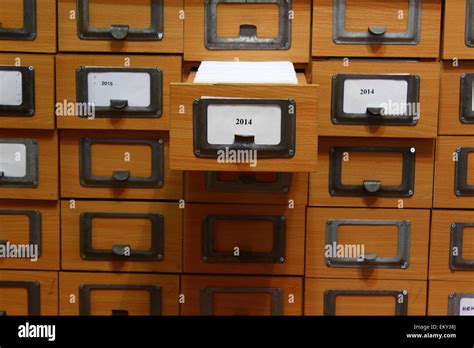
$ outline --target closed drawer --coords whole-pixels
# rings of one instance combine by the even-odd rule
[[[309,178],[308,173],[280,173],[262,172],[258,173],[234,172],[185,172],[185,197],[186,201],[197,203],[234,203],[257,204],[307,205],[308,184]]]
[[[459,282],[460,281],[430,281],[429,288],[428,315],[433,316],[444,316],[448,315],[453,316],[470,316],[474,315],[474,280],[472,280]]]
[[[293,209],[286,206],[225,205],[187,204],[184,214],[184,271],[188,273],[230,273],[302,275],[304,271],[304,230],[305,206],[297,206]]]
[[[13,199],[25,199],[56,200],[58,196],[58,151],[57,134],[53,131],[0,130],[0,152],[2,156],[0,163],[0,198]]]
[[[175,145],[171,149],[171,167],[175,170],[206,171],[300,172],[309,172],[316,170],[317,132],[317,86],[306,84],[304,74],[298,74],[299,84],[292,85],[246,84],[213,84],[193,83],[194,77],[191,73],[187,83],[171,84],[171,126],[170,137]],[[254,123],[251,137],[245,127]],[[222,106],[232,106],[232,111],[222,110]],[[253,107],[255,115],[248,111],[249,106]],[[262,117],[264,110],[266,118]],[[229,130],[223,134],[223,129]]]
[[[59,270],[59,240],[60,236],[59,221],[59,207],[57,202],[37,201],[13,201],[1,200],[0,205],[0,268],[5,269],[32,269],[55,270]]]
[[[291,315],[302,315],[302,278],[290,277],[242,277],[220,276],[193,276],[183,275],[181,279],[182,293],[185,297],[185,303],[181,305],[181,315],[228,316],[268,316]]]
[[[116,272],[181,272],[182,226],[182,212],[177,203],[114,202],[94,201],[62,201],[62,269],[69,270],[98,270]]]
[[[74,55],[57,55],[57,106],[58,128],[65,128],[152,130],[169,130],[169,82],[181,82],[181,57],[175,56],[136,56],[128,57],[124,56]]]
[[[430,271],[429,275],[430,279],[460,281],[469,281],[474,279],[474,219],[471,212],[466,211],[440,210],[434,210],[432,214],[430,257]]]
[[[430,210],[348,209],[324,208],[307,208],[306,277],[339,278],[385,279],[416,279],[423,280],[427,279],[430,218]]]
[[[346,316],[403,316],[407,315],[424,316],[426,312],[427,282],[411,280],[390,280],[362,279],[358,280],[336,279],[307,279],[305,281],[305,315]]]
[[[0,5],[0,23],[2,23],[0,30],[0,43],[1,51],[28,52],[37,52],[52,53],[56,52],[56,0],[3,0]]]
[[[412,139],[350,138],[340,138],[320,137],[318,172],[310,174],[310,192],[309,199],[310,205],[323,206],[352,206],[402,208],[430,208],[432,204],[434,140]]]
[[[435,138],[437,133],[439,82],[439,64],[435,62],[419,62],[399,61],[395,62],[351,61],[348,66],[341,60],[318,60],[313,62],[313,83],[318,84],[320,88],[320,96],[318,128],[320,135],[402,137]]]
[[[169,147],[168,133],[136,132],[62,131],[61,136],[61,196],[69,198],[102,198],[125,199],[178,199],[182,197],[182,172],[170,172],[168,159]]]
[[[474,63],[467,61],[459,61],[457,66],[453,66],[453,62],[443,62],[442,66],[441,81],[440,105],[439,122],[439,135],[474,135],[474,112],[472,95],[474,79]]]
[[[452,137],[444,136],[438,137],[437,144],[434,200],[434,208],[474,208],[474,190],[473,186],[474,170],[472,166],[472,159],[474,155],[473,141],[474,137]]]
[[[0,316],[54,316],[58,315],[58,272],[43,272],[37,271],[33,272],[17,271],[2,271],[0,273]]]
[[[375,0],[314,0],[313,5],[313,56],[374,57],[438,57],[440,36],[441,0],[395,0],[391,1]]]
[[[125,0],[117,0],[113,1],[107,0],[58,0],[58,15],[59,47],[60,51],[116,52],[147,52],[183,53],[183,38],[184,16],[182,0],[137,0],[132,2]]]
[[[186,61],[219,60],[281,60],[297,62],[308,62],[310,46],[311,0],[252,0],[243,2],[238,0],[213,0],[209,1],[191,0],[185,0],[186,22],[185,26],[184,57]]]
[[[444,19],[443,52],[443,59],[474,59],[474,24],[472,20],[474,8],[474,2],[470,0],[445,0]]]
[[[60,315],[69,316],[73,315],[90,316],[142,316],[179,315],[179,305],[178,301],[179,289],[179,276],[173,275],[129,274],[105,273],[74,273],[60,272],[60,297],[59,301]]]
[[[35,129],[55,129],[54,110],[54,56],[50,55],[10,54],[0,54],[0,89],[3,93],[0,97],[0,128],[7,128],[14,129],[18,128]]]

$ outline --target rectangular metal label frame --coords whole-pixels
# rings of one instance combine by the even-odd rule
[[[7,117],[11,116],[16,117],[30,117],[34,116],[35,112],[35,72],[33,66],[0,66],[0,71],[17,71],[21,73],[22,77],[22,104],[18,106],[6,105],[0,105],[0,117]]]
[[[460,304],[461,300],[465,298],[474,298],[474,293],[450,293],[448,296],[448,315],[451,316],[460,316],[460,309],[461,311]]]
[[[40,289],[40,283],[37,281],[0,281],[0,288],[25,288],[27,291],[28,305],[27,303],[28,312],[28,316],[40,316],[41,312]],[[4,313],[4,315],[8,313]]]
[[[37,21],[36,0],[23,0],[23,20],[24,26],[21,28],[6,28],[0,27],[0,40],[12,40],[31,41],[36,39],[37,35]]]
[[[474,259],[471,260],[463,258],[463,239],[464,229],[468,227],[474,227],[474,222],[469,223],[461,222],[453,222],[450,227],[450,249],[449,266],[452,271],[474,271]]]
[[[38,166],[39,148],[37,140],[31,139],[22,139],[4,138],[0,138],[0,144],[20,144],[25,145],[26,149],[26,175],[23,177],[9,177],[0,175],[0,190],[2,187],[11,188],[34,188],[38,186],[38,182],[39,170]]]
[[[29,234],[29,245],[36,245],[38,249],[38,257],[42,256],[41,255],[42,245],[42,216],[40,211],[22,210],[10,210],[0,209],[0,215],[22,215],[27,216],[29,223],[28,236]]]

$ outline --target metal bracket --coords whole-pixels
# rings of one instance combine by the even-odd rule
[[[212,50],[288,50],[291,48],[292,26],[292,21],[290,18],[290,12],[292,8],[292,0],[205,0],[205,45],[207,49]],[[278,36],[274,38],[259,38],[257,34],[257,27],[243,23],[240,27],[240,35],[238,38],[226,37],[219,37],[217,31],[217,8],[219,4],[254,4],[252,3],[263,4],[275,4],[279,6],[279,27]]]
[[[38,183],[38,144],[36,140],[32,139],[20,139],[4,138],[0,138],[0,145],[5,144],[23,144],[26,148],[26,175],[23,177],[10,177],[6,175],[0,165],[0,187],[19,188],[32,188],[37,187]]]
[[[35,72],[33,67],[31,66],[26,67],[26,66],[19,67],[15,66],[0,66],[0,71],[16,71],[22,74],[22,104],[17,106],[7,105],[0,105],[0,116],[27,117],[32,117],[35,113]],[[1,41],[1,35],[0,38]]]
[[[467,47],[474,47],[474,1],[472,0],[466,0],[466,18],[465,39],[465,43]]]
[[[91,291],[100,290],[126,290],[144,290],[149,293],[150,301],[150,316],[158,316],[162,315],[162,290],[160,286],[154,285],[145,285],[123,284],[81,284],[79,288],[79,315],[84,316],[91,316]]]
[[[259,158],[291,158],[295,155],[296,139],[296,102],[291,99],[247,99],[203,98],[205,99],[197,98],[193,104],[193,128],[194,152],[196,157],[205,158],[217,158],[219,150],[226,148],[230,150],[236,150],[257,151]],[[240,139],[237,135],[235,143],[231,145],[217,145],[208,143],[208,114],[207,110],[209,105],[217,105],[215,104],[224,105],[230,104],[235,105],[278,105],[281,109],[281,137],[280,144],[276,145],[256,145],[252,139]],[[290,115],[290,108],[294,113]]]
[[[41,311],[40,292],[40,283],[36,281],[0,281],[0,288],[25,288],[27,291],[28,305],[28,316],[39,316]]]
[[[38,249],[38,257],[41,256],[42,244],[42,228],[41,211],[15,210],[0,210],[0,215],[23,215],[28,217],[29,223],[29,245],[36,245]],[[9,241],[0,241],[0,244],[5,244]]]
[[[280,288],[268,288],[246,287],[205,287],[200,290],[201,315],[209,316],[213,314],[213,298],[214,294],[219,293],[244,293],[248,294],[257,293],[266,293],[270,294],[271,298],[271,316],[279,316],[283,315],[284,290]]]
[[[276,264],[285,262],[286,236],[286,220],[284,216],[250,215],[245,216],[241,215],[207,215],[202,217],[201,236],[201,241],[202,257],[204,262],[213,263],[271,263]],[[215,233],[214,226],[217,221],[268,221],[272,223],[273,227],[273,247],[271,253],[247,251],[241,249],[239,257],[234,256],[233,251],[216,251],[214,248],[214,241]]]
[[[457,157],[457,161],[455,161],[454,188],[454,192],[456,196],[461,197],[465,196],[467,197],[474,196],[474,186],[468,184],[468,160],[469,154],[474,152],[474,147],[461,147],[456,149]]]
[[[369,26],[367,32],[350,32],[346,31],[346,0],[333,0],[333,41],[337,44],[360,44],[385,45],[389,44],[408,45],[414,45],[418,44],[420,40],[421,24],[421,16],[422,0],[408,0],[409,9],[407,31],[403,32],[393,32],[395,33],[386,32],[386,28],[381,26]]]
[[[30,41],[35,39],[37,35],[37,21],[36,0],[23,0],[23,21],[24,25],[23,28],[4,28],[0,26],[0,40],[19,40]]]
[[[131,28],[125,24],[119,24],[113,25],[109,28],[96,28],[90,26],[89,17],[89,0],[77,0],[77,19],[78,35],[80,39],[87,40],[116,40],[120,41],[125,40],[132,40],[141,41],[139,40],[155,41],[162,40],[164,36],[164,9],[163,0],[151,0],[150,12],[151,16],[151,23],[149,28]]]
[[[333,196],[365,196],[388,197],[411,197],[414,193],[414,189],[416,152],[414,147],[409,148],[383,147],[347,147],[334,147],[330,149],[329,187],[329,193]],[[350,152],[369,153],[400,153],[403,157],[402,182],[400,186],[384,186],[382,182],[378,185],[378,189],[371,192],[371,188],[376,180],[366,180],[360,185],[346,185],[342,183],[342,166],[344,153],[352,153]]]
[[[461,311],[461,308],[460,303],[462,299],[467,298],[474,298],[474,293],[450,293],[448,297],[448,315],[451,316],[459,316]]]
[[[469,74],[463,73],[460,77],[460,103],[459,112],[460,122],[463,124],[474,124],[474,112],[472,106],[473,85],[474,81],[474,74]]]
[[[336,301],[338,296],[390,296],[394,297],[395,301],[395,316],[406,316],[408,313],[408,294],[406,290],[402,291],[380,290],[326,290],[324,293],[324,316],[336,316]]]
[[[122,261],[162,261],[164,253],[164,217],[159,214],[106,213],[93,212],[89,213],[80,213],[80,248],[81,258],[85,260],[99,260]],[[129,219],[148,219],[151,223],[151,248],[148,250],[131,250],[129,245],[115,245],[111,250],[101,250],[92,248],[92,221],[94,218]],[[128,247],[131,254],[125,256],[123,250]]]
[[[332,100],[331,119],[333,124],[352,125],[374,125],[397,126],[414,126],[418,123],[419,115],[419,111],[417,107],[416,114],[410,115],[407,113],[403,115],[394,115],[386,114],[382,107],[375,107],[368,105],[365,113],[360,114],[352,113],[345,113],[343,108],[344,98],[344,89],[346,80],[360,80],[364,79],[379,80],[389,80],[406,81],[408,85],[407,92],[407,105],[419,105],[420,79],[419,75],[403,75],[351,74],[335,74],[332,79]]]
[[[105,138],[80,138],[80,154],[79,158],[80,178],[81,185],[87,187],[110,187],[133,188],[161,188],[164,184],[164,143],[163,139],[137,139]],[[92,173],[92,166],[91,149],[93,144],[134,144],[147,145],[151,147],[152,151],[150,160],[152,165],[152,175],[148,177],[137,177],[130,175],[125,181],[124,171],[118,170],[113,172],[110,177],[102,176],[94,176]]]
[[[470,260],[463,258],[463,235],[465,227],[474,227],[474,223],[460,223],[456,222],[451,224],[450,239],[450,252],[449,265],[451,270],[456,271],[474,271],[474,259]],[[452,254],[456,247],[456,255]]]
[[[89,103],[88,77],[90,73],[147,73],[150,77],[150,95],[151,101],[149,107],[135,107],[129,106],[128,100],[111,99],[109,107],[95,106],[95,118],[160,118],[163,113],[163,74],[160,68],[130,68],[108,67],[91,67],[81,66],[76,71],[76,98],[78,103]],[[89,115],[77,115],[86,119]]]
[[[287,194],[290,190],[292,177],[292,173],[275,173],[276,177],[276,180],[272,182],[262,182],[258,180],[256,173],[243,173],[235,180],[229,181],[219,180],[218,172],[206,172],[206,190],[209,192],[256,193],[269,194],[269,193],[282,194]]]

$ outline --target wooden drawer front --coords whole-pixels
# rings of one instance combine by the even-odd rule
[[[445,0],[444,21],[443,50],[443,59],[474,59],[474,24],[472,21],[472,16],[474,9],[474,3],[470,0]]]
[[[365,279],[348,281],[347,279],[314,279],[306,278],[305,283],[305,315],[353,316],[351,315],[378,316],[411,315],[426,315],[427,281],[401,280],[387,280]]]
[[[314,0],[313,5],[313,56],[392,57],[429,57],[433,58],[438,56],[440,36],[441,0],[395,0],[391,1],[375,0]]]
[[[62,197],[87,198],[144,199],[178,199],[182,197],[182,172],[170,172],[168,163],[169,142],[167,133],[137,132],[61,131],[61,179]]]
[[[182,212],[177,203],[163,203],[80,201],[62,201],[62,268],[68,270],[99,270],[115,272],[181,272],[182,226]]]
[[[144,52],[183,53],[183,28],[184,16],[182,0],[136,0],[132,2],[125,0],[58,0],[58,15],[59,45],[60,51],[116,52]]]
[[[412,139],[340,138],[320,137],[318,172],[310,174],[310,194],[309,199],[310,205],[325,206],[357,206],[403,208],[430,208],[432,204],[432,188],[434,145],[432,140]]]
[[[317,133],[316,129],[317,95],[317,85],[259,85],[245,84],[235,85],[186,83],[186,84],[171,84],[171,138],[174,145],[171,150],[171,168],[179,170],[281,172],[307,172],[316,170]],[[281,121],[280,134],[270,134],[269,129],[258,126],[254,129],[257,136],[240,137],[236,134],[227,140],[216,139],[216,131],[208,137],[208,106],[230,104],[242,107],[249,103],[249,99],[254,99],[250,102],[263,108],[262,104],[280,108],[281,113],[274,113]],[[269,138],[279,138],[279,140],[263,140],[263,135]],[[249,116],[250,120],[258,124],[258,119],[254,120]],[[213,100],[202,96],[213,96]],[[228,140],[229,144],[219,144]]]
[[[37,271],[33,272],[17,271],[8,271],[0,270],[0,316],[37,316],[42,315],[49,316],[58,315],[58,272],[43,272]]]
[[[57,202],[25,201],[12,201],[4,200],[0,202],[0,268],[5,269],[34,269],[55,270],[59,270],[59,208]]]
[[[394,62],[353,61],[346,67],[343,60],[325,60],[321,61],[313,61],[313,83],[318,84],[320,88],[319,118],[318,123],[320,135],[358,136],[407,137],[432,138],[436,137],[437,132],[439,82],[439,63],[402,61]],[[390,94],[385,93],[390,90]]]
[[[260,1],[218,0],[205,1],[195,0],[185,0],[186,21],[185,25],[184,58],[188,61],[217,60],[281,60],[304,63],[309,61],[311,14],[311,0],[271,0]]]
[[[182,293],[185,297],[185,303],[181,305],[181,315],[246,316],[289,315],[302,315],[302,278],[290,277],[242,277],[220,276],[192,276],[186,275],[181,278]]]
[[[458,66],[454,67],[452,62],[447,61],[442,64],[441,85],[440,102],[439,125],[439,134],[444,135],[474,135],[474,113],[472,93],[474,77],[474,63],[469,61],[458,61]]]
[[[187,204],[184,215],[184,271],[191,273],[230,273],[303,275],[304,269],[304,225],[305,211],[304,206],[296,206],[293,210],[286,206],[224,205]]]
[[[62,108],[62,117],[58,114],[58,128],[116,129],[145,130],[169,130],[169,82],[181,82],[181,58],[177,56],[138,56],[128,57],[124,56],[74,55],[57,55],[57,102]],[[83,109],[74,110],[73,115],[68,112],[68,107],[77,103],[86,106],[90,103],[95,103],[95,110],[90,109],[83,113]],[[97,78],[96,86],[102,86],[92,89],[88,87],[88,79]],[[123,92],[124,85],[129,85],[129,95]],[[103,87],[111,82],[112,86]],[[122,108],[122,103],[128,105]]]
[[[436,316],[444,316],[448,315],[455,316],[470,316],[474,315],[474,281],[472,277],[470,280],[461,282],[457,281],[430,281],[429,290],[428,315]]]
[[[430,210],[394,210],[315,208],[309,208],[307,212],[306,277],[336,278],[391,279],[416,279],[423,280],[427,279],[429,230],[430,226]]]
[[[179,315],[178,297],[179,293],[179,276],[173,275],[129,274],[107,273],[74,273],[60,272],[60,315],[98,315],[103,316],[118,315],[142,316],[171,315]],[[73,304],[71,300],[71,296],[76,300]]]
[[[433,210],[432,220],[430,256],[430,279],[451,280],[455,281],[470,280],[474,279],[474,219],[471,212],[467,211],[453,211]]]
[[[303,205],[307,204],[308,185],[309,177],[307,173],[277,173],[265,172],[257,173],[235,172],[185,172],[185,199],[190,202],[207,203],[223,203],[266,204],[279,204],[286,205],[290,204]]]
[[[13,93],[2,93],[2,97],[0,97],[0,128],[7,128],[14,129],[18,128],[35,129],[54,129],[55,125],[54,114],[54,56],[50,55],[10,54],[0,54],[0,90],[9,90]],[[0,47],[3,42],[0,35]]]
[[[3,0],[0,5],[0,23],[2,23],[0,30],[0,51],[29,52],[35,52],[52,53],[56,52],[56,0]]]
[[[434,207],[439,208],[474,208],[474,190],[473,186],[474,172],[474,168],[472,164],[474,152],[473,145],[474,137],[453,137],[443,136],[438,138],[437,143],[435,180],[434,201]]]
[[[0,198],[15,199],[29,199],[56,200],[58,196],[58,153],[57,136],[54,131],[0,130],[0,152],[3,157],[0,162]]]

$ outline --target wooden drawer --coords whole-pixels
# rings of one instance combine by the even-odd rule
[[[444,316],[448,315],[455,316],[459,316],[474,315],[474,281],[471,277],[471,280],[461,282],[445,281],[430,281],[429,286],[428,316]]]
[[[59,47],[60,51],[116,52],[171,53],[183,53],[183,31],[184,23],[183,0],[136,0],[132,2],[125,0],[58,0],[58,15]]]
[[[311,0],[301,0],[286,1],[282,0],[266,1],[213,0],[209,1],[191,0],[185,0],[185,8],[186,14],[184,42],[184,58],[188,61],[217,60],[274,60],[298,62],[309,62],[310,56]]]
[[[413,279],[426,280],[428,267],[428,251],[430,220],[430,210],[361,209],[307,208],[306,277],[335,278],[391,279]]]
[[[184,215],[184,271],[188,273],[221,273],[302,275],[304,271],[304,246],[305,206],[297,206],[292,210],[286,205],[280,206],[187,204]]]
[[[128,274],[108,273],[76,273],[60,272],[60,297],[59,301],[60,315],[69,316],[73,315],[116,316],[128,315],[133,316],[140,316],[179,315],[179,305],[178,301],[179,289],[179,275]]]
[[[474,219],[471,211],[433,210],[431,227],[430,266],[429,278],[439,280],[468,281],[474,279]]]
[[[9,90],[13,93],[6,93],[2,92],[2,98],[0,98],[0,128],[7,128],[14,129],[18,128],[35,129],[55,129],[54,110],[54,55],[10,54],[0,54],[0,89],[3,91]],[[0,39],[0,47],[2,42]]]
[[[411,280],[387,280],[369,279],[352,280],[342,279],[307,279],[305,281],[305,315],[356,316],[382,316],[409,315],[424,316],[426,312],[427,282]]]
[[[302,278],[290,277],[253,277],[219,276],[195,276],[183,275],[181,279],[182,293],[185,297],[185,303],[181,305],[181,315],[250,316],[291,315],[302,315]]]
[[[299,84],[294,85],[244,84],[213,84],[193,83],[194,77],[191,73],[187,83],[171,84],[171,126],[170,137],[174,145],[171,149],[171,168],[175,170],[204,171],[300,172],[309,172],[316,170],[317,150],[317,85],[307,85],[304,74],[299,74]],[[265,104],[280,107],[281,124],[278,144],[271,143],[256,145],[255,136],[252,140],[234,138],[233,143],[227,144],[219,144],[220,139],[214,139],[216,132],[213,127],[212,140],[204,130],[208,128],[207,108],[211,105],[235,105],[237,112],[248,101],[236,101],[236,99],[254,99],[257,105]],[[258,127],[257,131],[263,133],[270,132],[267,128],[263,130]],[[267,134],[271,139],[276,134]],[[214,114],[213,119],[220,116]],[[296,114],[296,119],[291,118]]]
[[[59,206],[57,202],[53,201],[19,201],[1,200],[0,205],[0,238],[2,246],[1,250],[0,265],[0,269],[28,269],[59,270],[59,240],[60,236],[59,221]]]
[[[181,56],[134,56],[130,57],[110,55],[57,55],[57,105],[62,107],[62,113],[58,117],[58,128],[65,128],[152,130],[169,130],[169,82],[181,82]],[[69,106],[75,105],[90,105],[86,111],[82,108],[69,112]],[[88,86],[88,79],[95,79],[94,88]],[[94,103],[94,109],[90,103]]]
[[[55,131],[6,130],[0,130],[0,152],[4,159],[0,165],[0,171],[3,175],[0,176],[0,198],[13,199],[25,199],[56,200],[58,197],[58,148],[57,135]]]
[[[474,154],[473,143],[474,137],[463,137],[457,136],[453,137],[443,136],[438,138],[437,142],[436,161],[434,198],[434,208],[474,208],[474,190],[472,180],[474,177],[474,168],[471,163]]]
[[[265,172],[257,173],[235,172],[185,172],[185,200],[189,202],[200,203],[229,203],[258,204],[307,205],[308,185],[309,177],[307,173],[277,173]]]
[[[15,0],[3,0],[0,4],[0,23],[2,23],[0,31],[0,51],[28,52],[35,52],[52,53],[56,52],[56,0],[25,0],[21,1]]]
[[[438,57],[440,41],[441,0],[393,0],[389,1],[379,0],[313,0],[313,56],[372,57]]]
[[[403,208],[430,208],[432,204],[433,174],[434,140],[428,139],[406,139],[354,138],[320,137],[318,172],[310,174],[310,188],[309,201],[310,205],[323,206],[351,206],[374,207]]]
[[[474,109],[472,105],[473,100],[472,95],[474,76],[474,62],[468,61],[461,61],[457,62],[458,66],[454,67],[452,62],[445,61],[442,65],[440,102],[439,125],[439,135],[474,135]]]
[[[473,30],[474,24],[472,21],[472,12],[474,9],[474,5],[471,0],[445,0],[444,19],[443,50],[443,59],[474,59],[474,34]]]
[[[313,83],[320,85],[320,95],[318,127],[320,135],[400,137],[434,138],[437,134],[439,84],[439,63],[435,62],[392,61],[383,61],[355,60],[346,65],[343,60],[313,60]]]
[[[123,199],[172,199],[176,200],[182,197],[182,173],[170,171],[168,162],[169,142],[167,133],[145,132],[77,131],[61,131],[61,197],[66,198],[100,198]]]
[[[81,270],[121,272],[180,272],[182,260],[182,212],[177,203],[114,202],[96,201],[62,201],[62,269],[69,270]]]
[[[58,272],[48,272],[36,271],[32,272],[20,271],[8,271],[0,270],[0,314],[10,316],[54,316],[58,315]]]

